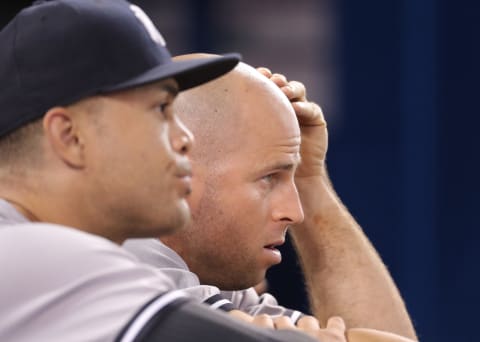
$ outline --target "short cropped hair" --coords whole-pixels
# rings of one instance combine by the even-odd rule
[[[41,138],[43,135],[42,119],[40,118],[21,127],[3,137],[0,138],[0,168],[5,168],[19,166],[38,161],[41,155]]]

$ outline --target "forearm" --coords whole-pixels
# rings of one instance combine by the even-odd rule
[[[388,331],[415,339],[415,333],[401,297],[388,271],[375,250],[359,226],[338,198],[330,184],[326,172],[321,176],[310,177],[296,180],[305,213],[305,221],[300,225],[293,227],[291,232],[304,272],[313,312],[323,324],[329,316],[338,315],[344,318],[348,327],[366,327]]]

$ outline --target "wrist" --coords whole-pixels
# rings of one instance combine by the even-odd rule
[[[305,216],[305,223],[316,217],[322,217],[326,218],[332,216],[337,216],[339,212],[343,212],[343,206],[335,191],[325,168],[324,168],[321,174],[314,176],[296,178],[295,181]]]
[[[332,188],[331,184],[325,164],[317,166],[313,172],[304,172],[300,171],[295,174],[295,183],[300,193],[301,192],[309,192],[309,189],[326,190],[329,188]],[[308,169],[313,169],[312,167]]]

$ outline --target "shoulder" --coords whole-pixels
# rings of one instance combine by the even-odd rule
[[[0,316],[13,318],[3,326],[3,332],[10,332],[20,339],[23,328],[32,331],[45,340],[71,325],[89,327],[80,331],[72,330],[72,334],[79,334],[83,340],[111,339],[113,333],[117,332],[139,308],[154,297],[174,288],[170,280],[153,268],[139,262],[137,258],[109,240],[74,229],[57,225],[38,223],[26,223],[0,228],[0,275],[2,282],[0,289]]]
[[[201,285],[198,276],[194,273],[190,271],[187,265],[181,256],[158,239],[127,239],[122,247],[137,257],[143,262],[159,270],[164,275],[170,279],[174,285],[176,289],[181,289],[192,297],[204,302],[214,305],[219,300],[224,300],[219,295],[220,291],[216,286]]]
[[[189,270],[187,265],[181,256],[158,239],[154,238],[145,238],[141,239],[127,239],[122,246],[131,253],[137,256],[141,261],[157,267],[166,268],[171,268]]]
[[[69,267],[73,266],[80,267],[75,270],[78,271],[84,269],[99,268],[104,267],[106,263],[134,263],[138,262],[136,258],[122,249],[116,244],[102,237],[83,232],[77,229],[53,224],[39,223],[24,223],[0,228],[0,255],[5,253],[10,259],[14,257],[17,262],[50,263],[53,265],[70,263]]]
[[[18,243],[23,242],[28,245],[36,246],[39,238],[44,243],[55,243],[62,242],[77,248],[82,248],[86,246],[91,246],[91,243],[104,245],[115,246],[114,243],[102,237],[84,232],[78,229],[60,225],[48,223],[27,222],[23,223],[7,224],[0,225],[0,234],[2,237],[2,241],[9,240],[7,241]]]
[[[47,279],[52,275],[51,281],[58,279],[78,279],[78,275],[95,275],[96,277],[107,272],[111,274],[117,272],[126,275],[138,276],[142,274],[154,278],[161,277],[161,273],[153,268],[143,264],[133,255],[114,243],[107,239],[72,228],[58,225],[41,223],[24,223],[5,228],[0,228],[0,265],[8,260],[15,262],[16,268],[28,268],[32,273],[24,275],[30,277],[40,276]],[[165,290],[172,288],[172,284],[163,276]],[[17,278],[18,272],[13,272]]]

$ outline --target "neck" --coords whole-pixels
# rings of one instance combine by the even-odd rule
[[[17,211],[30,221],[34,222],[38,222],[40,221],[38,217],[29,209],[25,206],[27,205],[22,204],[17,201],[7,198],[3,198],[8,202],[13,206],[14,206]]]

